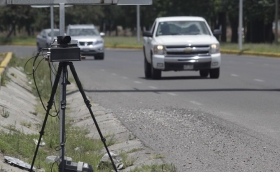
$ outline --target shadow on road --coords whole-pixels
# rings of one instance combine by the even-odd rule
[[[204,79],[202,80],[208,79],[212,79],[214,78],[209,78],[197,76],[170,76],[166,77],[162,77],[159,79],[155,81],[168,80],[193,80],[202,79],[200,80]],[[153,79],[142,77],[138,77],[139,79],[148,80],[153,80]]]
[[[260,89],[242,88],[230,88],[206,89],[148,89],[142,90],[135,88],[131,89],[121,90],[90,90],[84,89],[85,92],[92,93],[121,93],[128,92],[135,93],[150,92],[154,93],[165,92],[279,92],[280,90],[280,89]],[[79,91],[77,89],[76,91],[70,92],[66,95],[70,95]]]

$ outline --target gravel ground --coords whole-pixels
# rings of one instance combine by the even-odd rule
[[[208,172],[223,171],[279,171],[280,167],[279,161],[280,159],[279,152],[279,148],[275,142],[257,133],[251,132],[246,129],[213,116],[213,115],[198,111],[182,109],[177,109],[171,107],[159,110],[153,109],[127,109],[119,108],[113,110],[116,115],[125,126],[136,135],[136,137],[142,140],[145,145],[151,148],[165,157],[165,162],[174,164],[179,172],[194,171],[204,171]]]

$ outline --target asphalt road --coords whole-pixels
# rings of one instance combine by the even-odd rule
[[[130,130],[148,146],[158,152],[160,156],[165,157],[166,162],[175,164],[179,172],[190,171],[279,171],[280,167],[279,145],[280,139],[280,96],[279,92],[280,64],[280,59],[260,57],[229,55],[223,55],[222,60],[221,75],[219,79],[201,79],[198,72],[164,72],[161,80],[148,80],[144,78],[143,56],[141,51],[135,50],[113,50],[107,49],[104,61],[98,61],[89,59],[74,63],[78,75],[88,96],[94,101],[106,108],[111,109],[126,127]],[[16,54],[20,51],[22,56],[34,54],[36,47],[0,47],[0,51],[17,50]]]

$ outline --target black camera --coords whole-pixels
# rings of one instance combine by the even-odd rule
[[[75,61],[81,61],[80,49],[78,46],[78,41],[76,40],[71,40],[71,37],[69,36],[57,36],[57,38],[56,43],[53,44],[50,49],[50,56],[49,61],[52,62],[58,62]]]
[[[57,43],[61,45],[66,45],[70,43],[71,41],[71,37],[69,36],[57,36]]]

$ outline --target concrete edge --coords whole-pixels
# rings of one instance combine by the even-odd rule
[[[268,53],[256,52],[240,50],[233,50],[221,49],[221,53],[227,54],[231,54],[244,55],[250,55],[259,56],[274,57],[279,58],[280,56],[280,54],[278,53]]]
[[[1,86],[2,82],[1,84],[2,76],[3,72],[5,71],[12,57],[12,52],[7,52],[7,53],[3,61],[1,62],[0,67],[0,89],[1,87]]]

